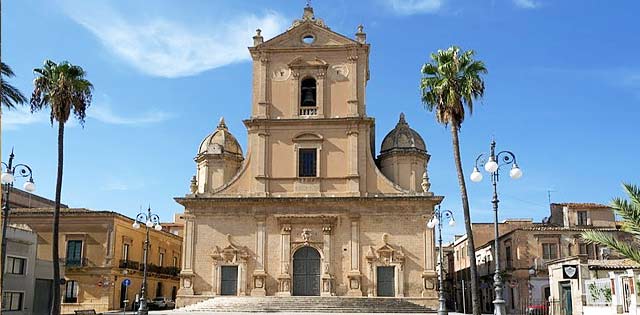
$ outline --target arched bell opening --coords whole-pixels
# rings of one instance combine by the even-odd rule
[[[301,107],[317,107],[317,92],[316,94],[317,89],[316,80],[313,78],[306,78],[301,81],[301,104],[300,102]]]

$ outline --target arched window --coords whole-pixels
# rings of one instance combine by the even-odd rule
[[[301,100],[300,105],[304,107],[316,107],[316,80],[313,78],[307,78],[301,81]]]

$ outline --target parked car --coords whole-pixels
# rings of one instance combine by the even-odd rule
[[[175,302],[170,299],[171,298],[165,297],[157,297],[152,300],[152,302],[156,308],[163,309],[171,308],[171,309],[175,307]]]

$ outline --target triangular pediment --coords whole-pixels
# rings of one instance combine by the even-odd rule
[[[334,47],[354,45],[355,44],[360,44],[356,41],[338,33],[332,31],[325,26],[323,27],[313,20],[304,20],[298,23],[294,23],[294,26],[285,32],[257,46],[258,49],[281,48],[305,48]],[[303,39],[307,36],[312,36],[314,40],[310,43],[306,43]]]

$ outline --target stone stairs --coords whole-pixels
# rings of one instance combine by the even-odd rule
[[[207,300],[175,310],[175,312],[186,313],[186,312],[203,313],[230,312],[252,312],[259,313],[276,312],[299,313],[312,313],[316,312],[327,313],[436,313],[432,309],[398,298],[332,297],[273,297],[218,297]]]

